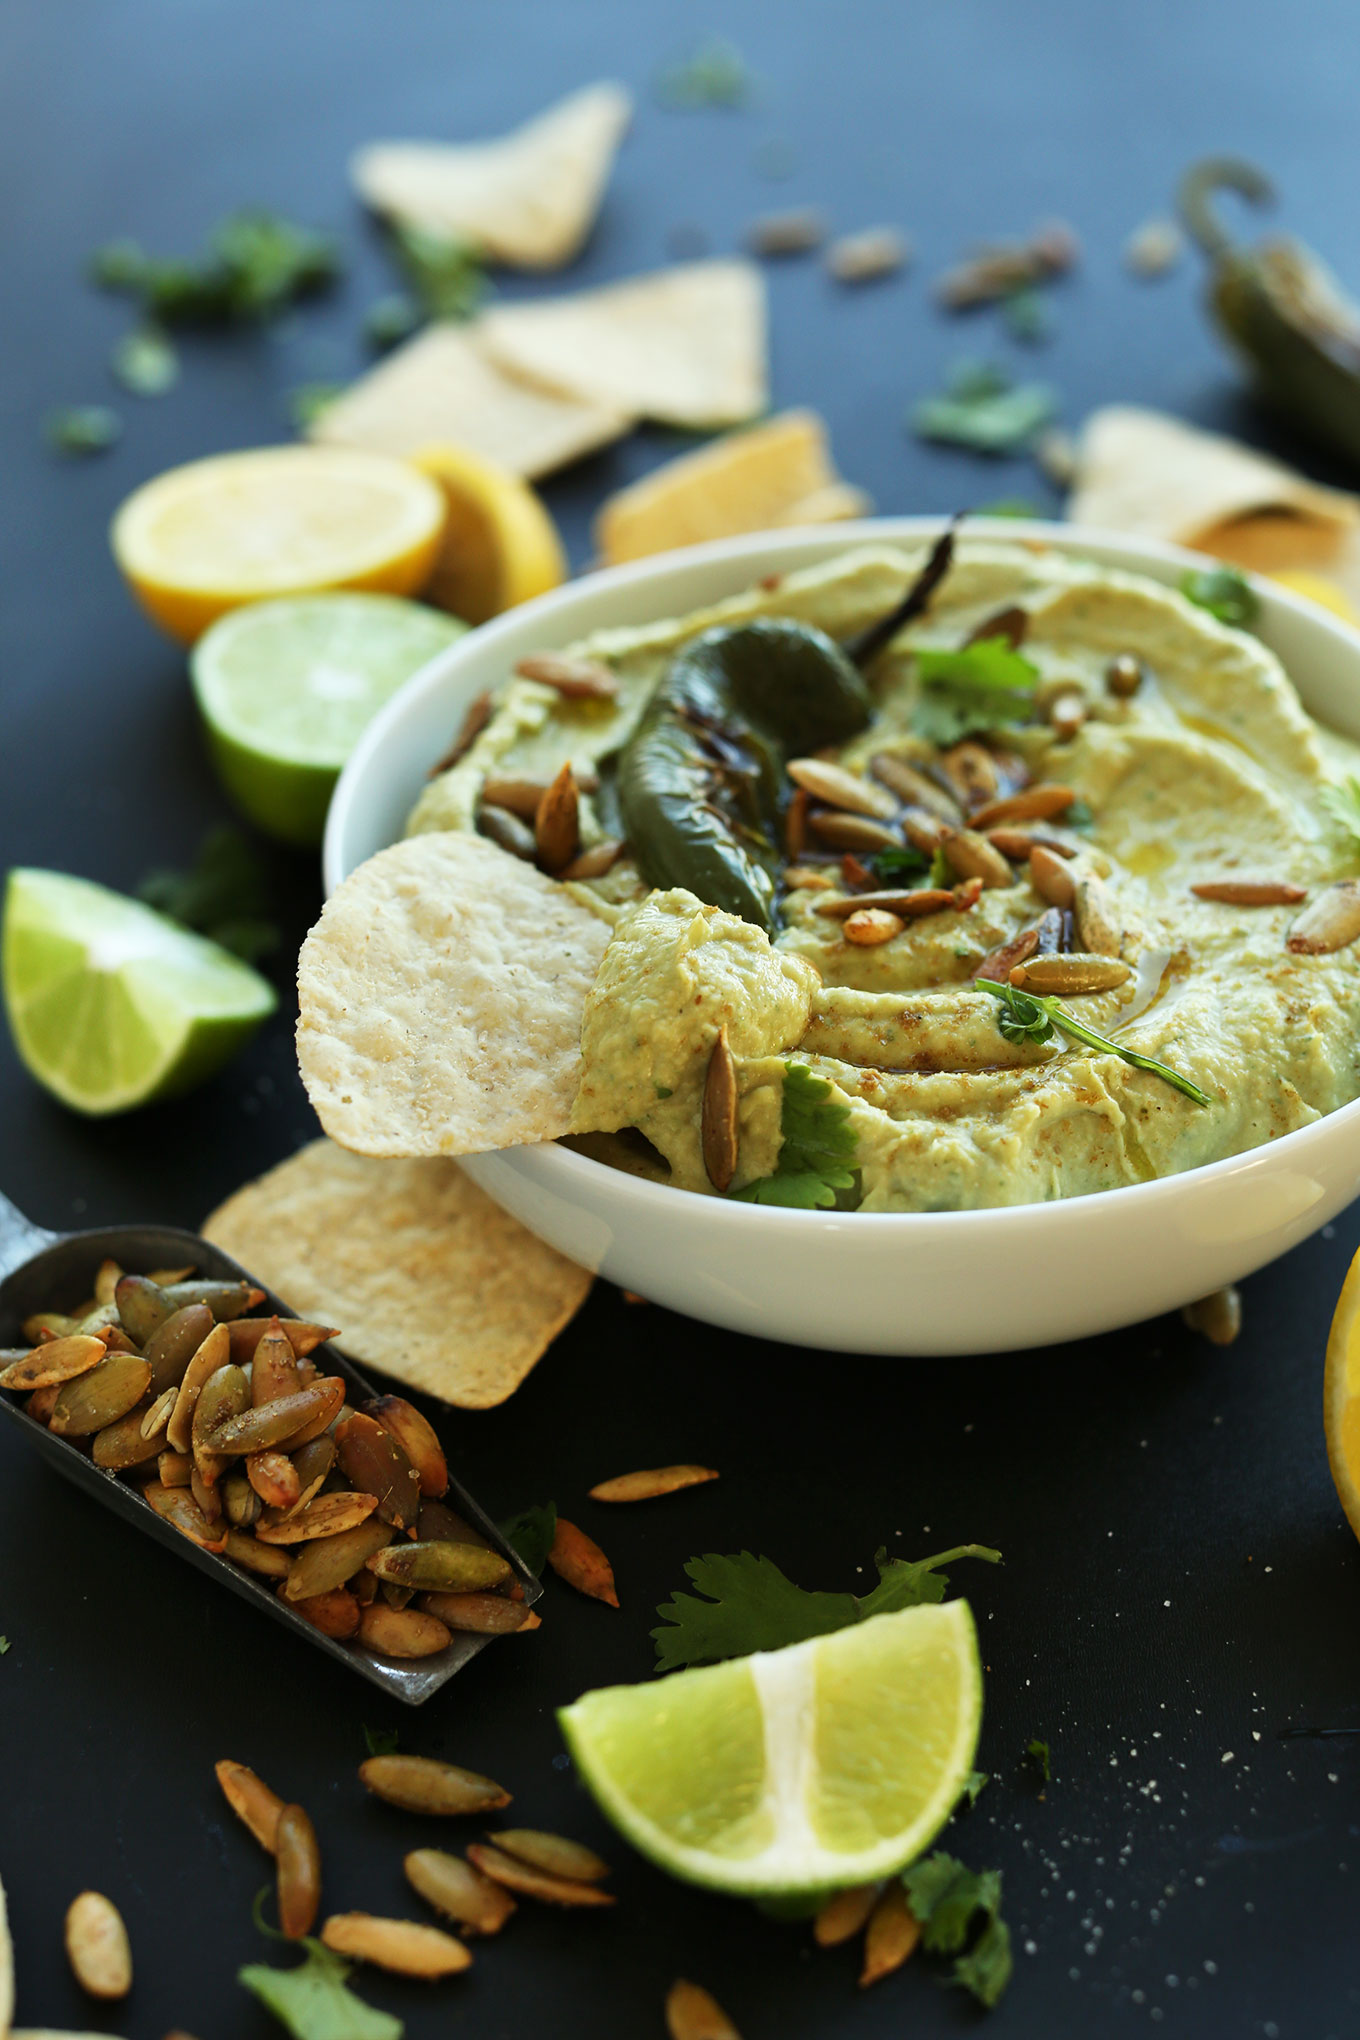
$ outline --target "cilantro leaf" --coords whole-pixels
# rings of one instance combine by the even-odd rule
[[[972,451],[997,456],[1023,451],[1041,428],[1052,420],[1058,404],[1054,390],[1040,382],[1014,384],[1005,372],[989,364],[968,362],[957,365],[946,379],[945,393],[921,400],[909,414],[909,422],[918,437],[960,446]]]
[[[43,432],[52,450],[65,456],[87,456],[107,450],[122,436],[122,422],[117,413],[108,407],[100,405],[65,406],[48,414]]]
[[[1033,1737],[1026,1745],[1025,1760],[1045,1783],[1051,1782],[1052,1774],[1050,1749],[1047,1741]]]
[[[972,1992],[984,2006],[993,2007],[1009,1982],[1013,1967],[1009,1931],[1000,1915],[1002,1875],[994,1870],[975,1873],[945,1851],[937,1851],[908,1868],[902,1875],[910,1909],[922,1926],[922,1945],[926,1952],[954,1956],[953,1981]],[[980,1934],[977,1930],[978,1914],[984,1916]]]
[[[365,1743],[370,1756],[383,1756],[397,1753],[400,1746],[400,1737],[396,1730],[374,1728],[365,1723],[363,1729]]]
[[[406,293],[389,293],[375,301],[365,314],[363,323],[364,337],[374,349],[385,350],[410,337],[421,323],[421,313],[413,300]]]
[[[304,1962],[287,1971],[259,1963],[244,1965],[238,1972],[238,1981],[258,1998],[296,2040],[401,2040],[405,2030],[401,2020],[367,2005],[346,1986],[350,1966],[310,1935],[299,1943],[306,1951]]]
[[[879,851],[869,862],[875,877],[883,884],[887,885],[901,878],[918,876],[930,869],[930,860],[910,844]]]
[[[1025,993],[1012,986],[982,977],[974,979],[975,988],[989,992],[1002,1003],[997,1025],[1004,1038],[1017,1044],[1029,1038],[1042,1043],[1051,1039],[1055,1029],[1097,1051],[1115,1055],[1134,1068],[1155,1074],[1201,1107],[1212,1107],[1213,1099],[1192,1080],[1167,1065],[1128,1046],[1104,1036],[1069,1011],[1055,995]]]
[[[159,867],[146,874],[136,889],[139,900],[184,926],[207,937],[251,964],[278,947],[280,931],[264,912],[269,902],[268,873],[262,859],[243,833],[225,824],[205,835],[193,865],[184,872]]]
[[[732,1194],[737,1200],[805,1209],[824,1208],[834,1205],[837,1191],[852,1189],[855,1181],[854,1161],[858,1138],[849,1124],[850,1108],[831,1097],[832,1086],[799,1063],[786,1063],[781,1102],[781,1144],[774,1174],[748,1184]]]
[[[114,348],[110,363],[115,378],[134,394],[148,396],[162,395],[175,384],[179,375],[179,360],[173,342],[156,326],[144,325],[125,333]]]
[[[138,299],[149,318],[163,325],[219,325],[246,319],[265,321],[277,316],[293,302],[331,283],[340,267],[334,242],[264,210],[235,212],[214,228],[205,251],[196,261],[150,257],[134,241],[126,238],[109,244],[94,256],[89,272],[96,285]]]
[[[288,394],[288,409],[291,423],[298,432],[305,432],[346,389],[346,383],[322,380],[308,382],[294,387]]]
[[[699,46],[688,58],[668,64],[657,73],[654,88],[658,103],[672,110],[693,110],[706,107],[736,108],[745,104],[752,90],[752,76],[739,49],[727,39],[714,37]]]
[[[1046,295],[1032,285],[1024,285],[1006,294],[1001,302],[1001,317],[1012,338],[1024,344],[1038,344],[1048,339],[1052,331],[1051,309]]]
[[[989,1548],[969,1544],[920,1561],[888,1560],[882,1548],[874,1557],[880,1576],[878,1585],[867,1595],[802,1590],[789,1580],[771,1559],[744,1551],[735,1555],[705,1554],[689,1560],[684,1569],[697,1594],[678,1592],[657,1610],[665,1625],[652,1631],[659,1671],[773,1649],[833,1632],[874,1615],[941,1600],[949,1583],[939,1567],[960,1557],[971,1556],[999,1563],[1000,1554]]]
[[[541,1576],[556,1532],[557,1510],[553,1501],[538,1505],[531,1505],[500,1523],[498,1527],[508,1543],[535,1577]]]
[[[974,1769],[968,1775],[964,1782],[962,1797],[966,1797],[970,1809],[975,1806],[982,1791],[990,1780],[990,1774]]]
[[[1350,836],[1356,845],[1360,847],[1360,777],[1348,776],[1339,782],[1323,786],[1319,792],[1319,804],[1330,820],[1341,830]]]
[[[1006,636],[997,635],[957,649],[919,649],[913,654],[917,673],[924,686],[949,686],[963,683],[974,687],[1027,693],[1033,690],[1039,678],[1038,669],[1013,648]]]
[[[1015,651],[1006,638],[999,636],[956,649],[919,649],[914,655],[920,690],[912,712],[916,733],[945,748],[967,735],[1028,720],[1032,716],[1038,672],[1031,662]]]
[[[1224,624],[1249,630],[1258,619],[1260,608],[1259,598],[1242,572],[1232,566],[1215,566],[1186,573],[1180,583],[1180,591],[1192,603],[1205,609]]]
[[[478,253],[470,244],[448,234],[397,219],[390,224],[394,249],[427,318],[466,321],[479,309],[487,287],[484,269]]]

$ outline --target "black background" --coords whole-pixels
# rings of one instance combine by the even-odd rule
[[[1001,2036],[1143,2032],[1338,2040],[1360,2029],[1355,1741],[1284,1738],[1289,1728],[1360,1728],[1360,1565],[1326,1472],[1318,1392],[1326,1324],[1358,1231],[1353,1213],[1246,1286],[1246,1330],[1234,1349],[1214,1352],[1170,1319],[1055,1352],[937,1363],[845,1359],[766,1346],[625,1304],[604,1286],[507,1408],[447,1422],[459,1471],[494,1514],[551,1494],[608,1544],[624,1604],[618,1615],[550,1585],[542,1632],[493,1647],[420,1714],[404,1714],[62,1485],[9,1435],[0,1439],[0,1721],[0,1858],[17,1939],[20,2019],[156,2039],[177,2024],[208,2040],[277,2030],[233,1982],[241,1961],[272,1958],[248,1920],[267,1863],[217,1799],[212,1760],[235,1755],[310,1808],[323,1840],[327,1907],[418,1913],[400,1878],[402,1849],[447,1837],[364,1798],[355,1780],[366,1722],[503,1779],[521,1822],[577,1832],[617,1860],[615,1914],[559,1917],[528,1905],[466,1978],[434,1990],[362,1978],[416,2040],[452,2029],[476,2039],[660,2034],[662,1994],[678,1972],[712,1987],[747,2037],[954,2033],[976,2016],[920,1964],[860,1995],[850,1954],[814,1954],[804,1934],[663,1879],[610,1835],[565,1768],[551,1710],[589,1685],[647,1675],[651,1614],[697,1549],[763,1548],[805,1585],[858,1586],[880,1541],[911,1556],[971,1538],[1002,1546],[1005,1568],[968,1572],[989,1678],[980,1762],[995,1779],[949,1840],[970,1862],[1003,1868],[1018,1973],[989,2030]],[[891,219],[913,232],[918,260],[904,276],[850,293],[806,259],[770,268],[775,401],[816,403],[830,419],[841,467],[889,512],[1054,497],[1026,462],[986,464],[914,443],[901,417],[959,353],[992,355],[1053,379],[1074,422],[1096,401],[1140,400],[1262,438],[1201,319],[1192,265],[1156,285],[1127,278],[1118,251],[1198,151],[1246,150],[1277,175],[1291,220],[1357,277],[1355,10],[1342,0],[1294,4],[961,0],[678,6],[622,0],[5,0],[0,12],[0,176],[2,180],[0,834],[4,857],[132,886],[151,863],[183,863],[225,807],[199,746],[180,655],[133,612],[107,555],[106,519],[129,488],[174,461],[288,437],[288,389],[356,372],[360,315],[391,277],[346,188],[347,152],[376,136],[494,134],[584,80],[619,75],[640,99],[594,239],[568,280],[589,283],[661,264],[677,246],[730,250],[758,211],[814,201],[844,229]],[[190,1100],[102,1126],[66,1115],[0,1050],[2,1184],[37,1220],[59,1227],[134,1217],[188,1223],[314,1130],[293,1070],[288,963],[275,965],[286,1009],[243,1058]],[[87,252],[118,232],[186,253],[224,210],[252,201],[338,232],[350,261],[343,288],[275,333],[190,341],[181,386],[157,402],[123,396],[104,365],[126,312],[80,282]],[[930,309],[927,280],[971,239],[1017,231],[1056,211],[1078,226],[1087,260],[1055,294],[1056,336],[1032,353],[1004,340],[992,315],[951,323]],[[86,2010],[60,1955],[64,1906],[86,1884],[110,1892],[128,1919],[138,1968],[133,1998],[106,2016]],[[759,80],[747,108],[671,113],[649,91],[656,66],[716,30],[736,40]],[[578,565],[599,497],[680,443],[646,431],[548,485]],[[591,1481],[628,1467],[691,1456],[720,1466],[720,1485],[613,1516],[582,1498]],[[127,430],[111,455],[63,466],[39,440],[49,407],[115,401]],[[268,850],[288,959],[319,902],[315,859]],[[1017,1761],[1031,1735],[1051,1741],[1055,1779],[1042,1797]],[[509,278],[507,297],[560,286]]]

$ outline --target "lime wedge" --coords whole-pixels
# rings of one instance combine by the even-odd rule
[[[337,593],[248,604],[225,615],[201,637],[191,656],[191,672],[212,755],[223,784],[244,812],[265,831],[289,841],[313,846],[321,840],[327,807],[340,770],[371,717],[415,672],[463,632],[465,625],[441,612],[395,596]]]
[[[188,1088],[216,1070],[276,1007],[275,993],[265,979],[215,944],[188,932],[150,909],[102,886],[54,872],[29,868],[11,871],[4,904],[2,964],[6,1008],[17,1051],[32,1075],[66,1105],[93,1116],[115,1113]]]
[[[972,1765],[980,1722],[982,1684],[975,1629],[967,1602],[959,1600],[878,1616],[825,1637],[644,1684],[595,1690],[558,1713],[576,1767],[607,1816],[641,1852],[677,1878],[746,1895],[793,1895],[870,1882],[902,1868],[923,1850],[954,1809]]]

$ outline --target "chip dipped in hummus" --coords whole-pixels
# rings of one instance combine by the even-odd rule
[[[1359,746],[1311,721],[1277,658],[1256,638],[1167,587],[1054,550],[969,540],[926,553],[863,545],[703,610],[525,658],[411,813],[401,883],[450,884],[436,846],[453,834],[494,846],[508,881],[533,867],[581,920],[570,971],[555,973],[556,1076],[508,1139],[567,1139],[598,1159],[690,1192],[758,1202],[865,1211],[937,1211],[1049,1201],[1174,1174],[1274,1140],[1360,1095]],[[303,1071],[328,1131],[371,1152],[399,1151],[362,1091],[381,1082],[360,1041],[335,1039],[365,999],[363,949],[330,958],[324,915],[302,976]],[[487,1016],[458,1016],[458,957],[438,945],[446,898],[402,966],[422,1044],[455,1041],[464,1064],[446,1082],[477,1088],[479,1040],[505,1076],[515,1063]],[[423,1113],[414,1147],[409,1103],[401,1139],[409,1152],[461,1152],[458,1109]],[[334,1124],[311,1070],[343,1067],[347,1114]],[[462,927],[483,1002],[494,993],[493,947]],[[501,1013],[508,1034],[527,1007],[520,962]],[[466,1144],[488,1145],[485,1108],[468,1112]],[[479,865],[479,909],[493,916],[495,888]],[[318,973],[328,989],[323,1013],[308,992]]]

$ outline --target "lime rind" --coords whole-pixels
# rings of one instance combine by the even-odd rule
[[[953,1812],[973,1763],[981,1717],[982,1682],[974,1624],[966,1602],[958,1600],[877,1617],[826,1637],[639,1686],[600,1689],[558,1713],[576,1767],[606,1815],[641,1853],[680,1879],[739,1895],[787,1897],[869,1882],[899,1871],[923,1851]]]

